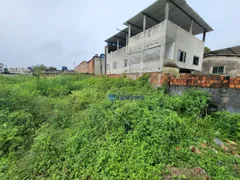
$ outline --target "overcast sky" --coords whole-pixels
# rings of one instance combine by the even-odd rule
[[[0,62],[5,64],[9,67],[26,67],[38,64],[44,64],[48,66],[54,66],[59,68],[63,65],[67,65],[72,70],[74,62],[78,64],[84,60],[90,60],[93,54],[99,54],[104,53],[105,40],[119,31],[115,30],[124,28],[123,23],[156,0],[61,0],[0,0]],[[239,22],[240,15],[239,10],[240,4],[240,0],[203,0],[199,1],[193,0],[187,0],[188,4],[209,24],[216,31],[207,34],[206,45],[213,50],[233,46],[240,45],[240,20]]]

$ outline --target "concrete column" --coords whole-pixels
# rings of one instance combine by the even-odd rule
[[[119,39],[117,39],[117,51],[119,48]]]
[[[146,29],[146,25],[147,17],[148,16],[144,15],[143,20],[143,31],[144,33]]]
[[[104,72],[105,70],[104,74],[107,74],[107,61],[109,48],[108,46],[109,45],[105,46],[105,54],[104,67]]]
[[[129,23],[128,28],[128,42],[131,37],[131,25]]]
[[[191,22],[190,29],[189,33],[192,34],[194,22],[192,18]]]
[[[165,10],[165,20],[169,20],[169,1],[168,0],[166,1]]]
[[[203,40],[205,43],[206,37],[206,31],[204,31],[203,36],[202,42]]]

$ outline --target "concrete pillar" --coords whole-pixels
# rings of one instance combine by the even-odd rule
[[[165,20],[169,20],[169,1],[168,0],[166,1],[165,10]]]
[[[203,40],[205,43],[206,37],[206,31],[204,31],[203,36],[202,42]]]
[[[119,48],[119,39],[117,39],[117,51]]]
[[[109,48],[108,46],[109,45],[105,46],[105,54],[104,67],[104,74],[107,74],[107,61]]]
[[[193,28],[194,22],[192,18],[191,22],[190,29],[189,33],[192,34],[193,30]]]
[[[144,33],[146,29],[146,25],[147,17],[148,16],[144,15],[143,20],[143,31]]]
[[[128,41],[131,37],[131,25],[129,23],[128,28]]]

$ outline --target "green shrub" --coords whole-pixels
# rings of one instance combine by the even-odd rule
[[[104,77],[100,78],[86,75],[75,75],[73,76],[61,76],[53,78],[21,77],[0,77],[0,179],[115,179],[161,179],[169,166],[174,166],[180,168],[191,168],[200,166],[214,179],[237,179],[239,175],[238,169],[240,163],[239,158],[224,151],[213,142],[213,138],[220,138],[223,142],[227,138],[239,144],[240,115],[220,112],[204,117],[202,115],[208,106],[209,96],[205,92],[195,89],[187,91],[177,96],[171,96],[164,94],[162,90],[157,90],[151,87],[148,82],[148,74],[135,81],[126,78],[112,79]],[[139,96],[144,96],[144,100],[108,100],[108,94]],[[189,150],[189,146],[194,146],[202,151],[201,156]],[[208,149],[201,149],[201,143],[207,143]],[[181,175],[180,178],[185,179],[185,175]],[[217,152],[213,151],[213,147]]]

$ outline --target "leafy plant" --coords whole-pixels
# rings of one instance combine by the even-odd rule
[[[227,138],[239,144],[239,122],[240,118],[239,114],[232,114],[225,112],[218,112],[211,115],[201,116],[208,105],[209,95],[197,89],[189,90],[178,96],[169,96],[161,90],[154,89],[149,84],[147,75],[135,81],[125,78],[113,79],[105,77],[100,78],[87,75],[75,75],[71,76],[61,76],[53,78],[41,78],[20,76],[16,77],[0,77],[0,179],[105,179],[160,179],[165,177],[163,172],[171,172],[170,166],[186,170],[172,178],[178,179],[190,179],[186,173],[189,168],[202,167],[212,179],[239,179],[239,167],[240,161],[238,157],[227,152],[212,142],[215,137],[219,138],[223,141]],[[144,100],[108,100],[108,94],[139,96],[144,96]],[[199,150],[201,154],[195,153],[188,148],[191,146]],[[203,143],[206,148],[201,148]],[[237,148],[235,153],[239,153]]]

